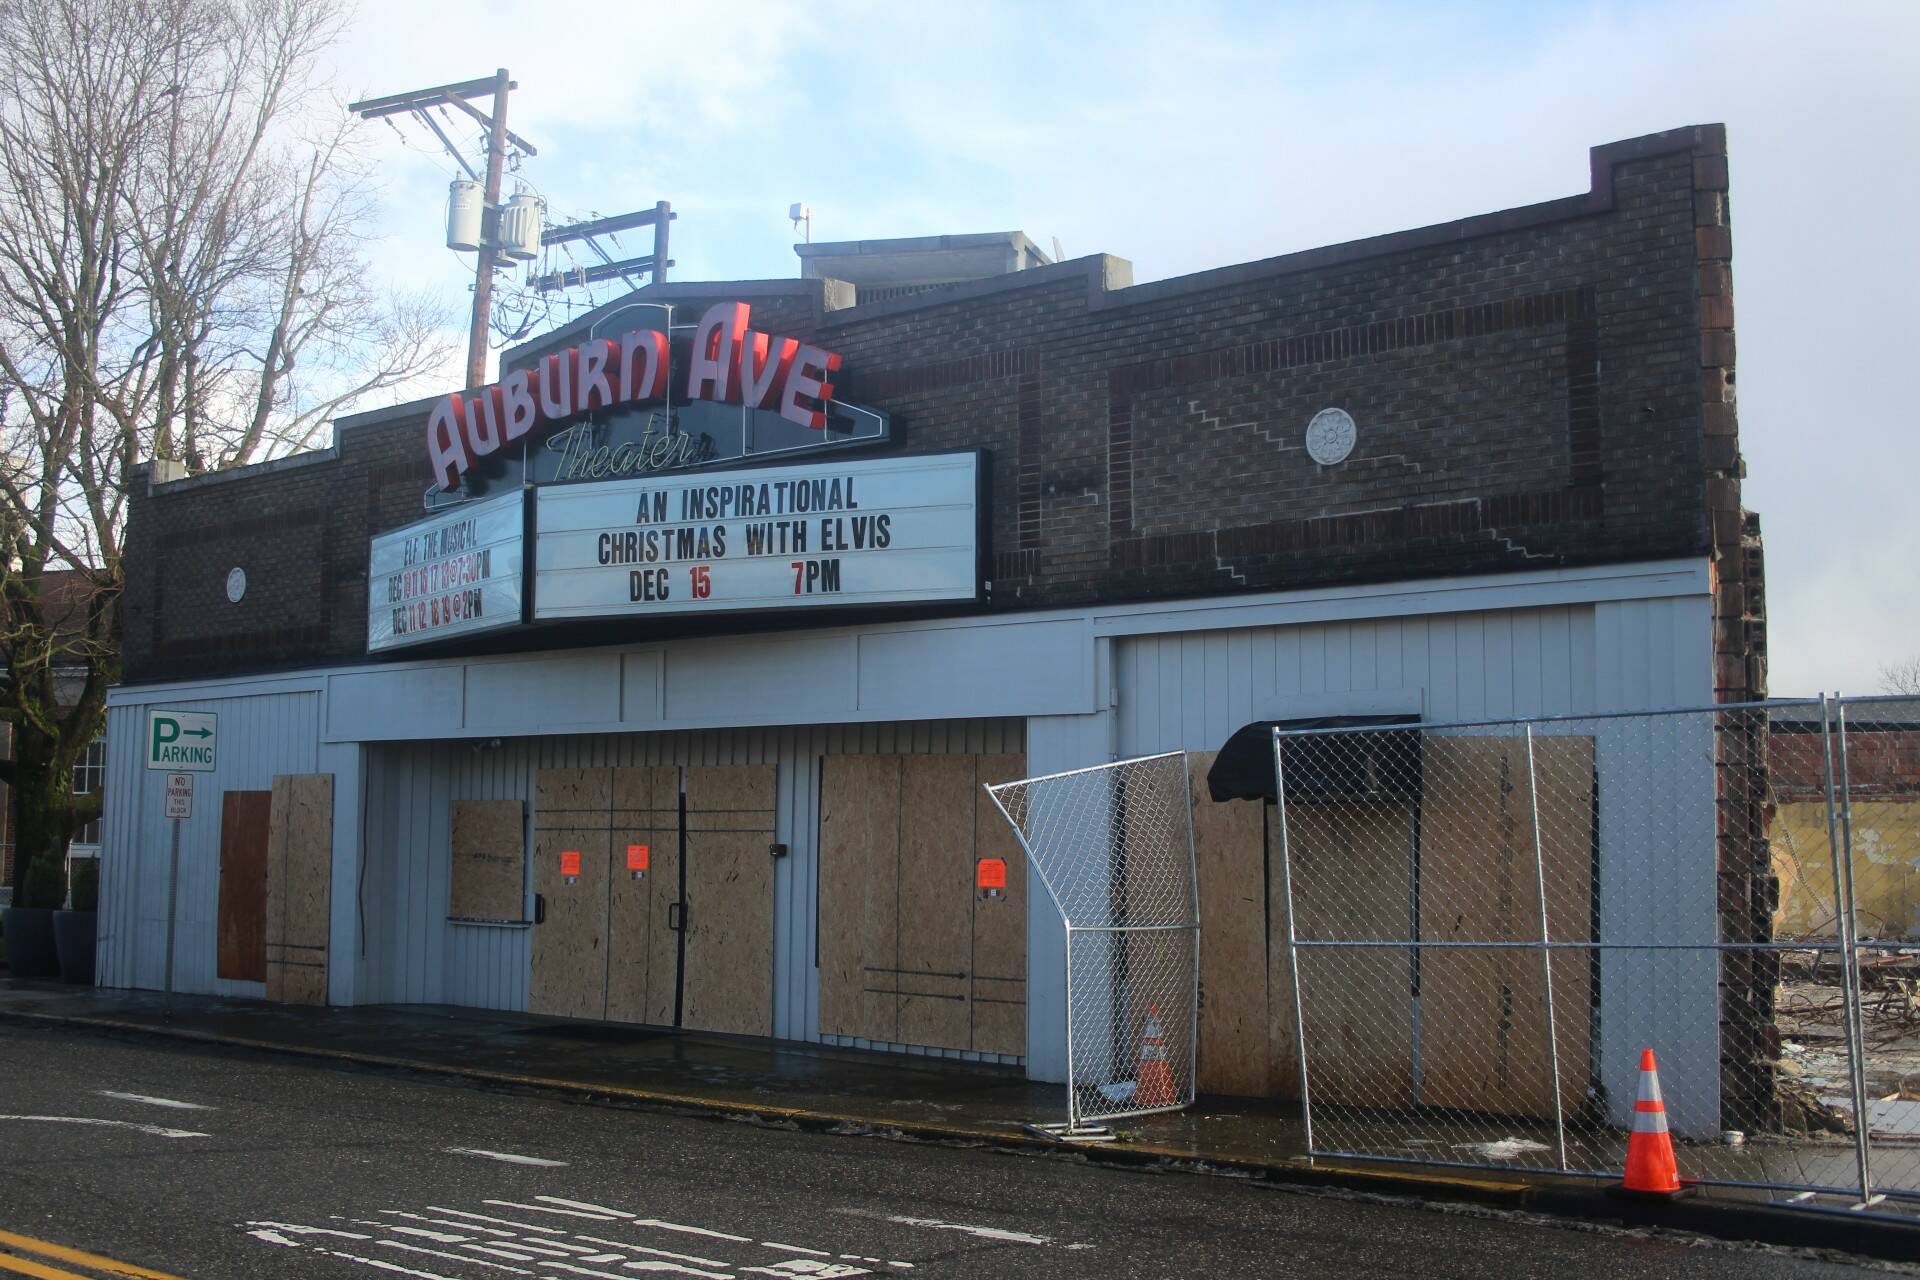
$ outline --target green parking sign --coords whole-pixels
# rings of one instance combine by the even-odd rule
[[[146,767],[152,770],[211,772],[216,769],[217,749],[217,714],[211,713],[149,709],[147,739],[148,757]]]

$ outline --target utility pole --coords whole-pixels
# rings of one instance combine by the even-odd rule
[[[482,218],[483,241],[479,249],[469,339],[466,386],[470,390],[481,386],[485,379],[494,269],[497,251],[500,192],[506,152],[506,124],[509,92],[512,83],[506,68],[498,68],[495,79],[493,116],[488,131],[488,147]]]
[[[508,93],[517,86],[505,68],[498,68],[494,77],[423,89],[349,104],[349,111],[367,120],[409,112],[425,122],[470,177],[481,178],[426,109],[450,104],[476,119],[487,132],[487,157],[483,186],[482,237],[478,250],[467,367],[467,388],[480,387],[485,378],[494,271],[499,259],[498,240],[500,191],[509,143],[529,157],[537,154],[536,148],[506,128]],[[492,95],[494,112],[490,116],[471,104],[470,98]]]
[[[530,157],[538,154],[533,146],[506,128],[509,92],[518,87],[503,67],[493,77],[423,89],[349,104],[349,111],[367,120],[411,113],[427,126],[482,194],[466,379],[467,389],[478,388],[485,380],[495,274],[503,259],[501,185],[509,146]],[[538,293],[555,293],[618,278],[637,290],[636,275],[660,284],[674,263],[668,255],[673,212],[669,203],[661,200],[654,208],[542,229],[537,239],[541,250],[570,245],[579,242],[600,260],[598,264],[530,276],[526,284]],[[482,125],[487,142],[484,178],[430,112],[450,106],[464,112]],[[653,230],[653,253],[617,259],[599,241],[648,226]],[[507,227],[515,242],[503,249],[506,258],[531,258],[527,226]],[[491,95],[494,104],[491,116],[473,105],[469,99]],[[463,239],[456,245],[450,237],[449,245],[463,251],[473,246]]]

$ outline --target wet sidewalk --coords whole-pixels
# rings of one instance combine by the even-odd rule
[[[920,1138],[1012,1145],[1055,1145],[1023,1126],[1065,1120],[1065,1087],[1029,1082],[1018,1068],[986,1066],[947,1059],[438,1006],[301,1007],[238,999],[109,990],[0,979],[0,1018],[48,1020],[447,1074],[482,1082],[596,1095],[629,1102],[851,1130],[897,1130]],[[1188,1110],[1116,1121],[1121,1141],[1108,1147],[1137,1155],[1264,1170],[1295,1163],[1304,1151],[1297,1106],[1210,1098]],[[1470,1183],[1517,1188],[1522,1184],[1491,1171]]]

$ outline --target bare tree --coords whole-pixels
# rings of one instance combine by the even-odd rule
[[[335,414],[446,359],[449,340],[422,303],[385,297],[371,287],[356,248],[372,210],[369,180],[344,125],[314,130],[321,106],[307,76],[343,22],[340,0],[0,0],[0,233],[0,645],[0,718],[14,725],[15,758],[0,765],[15,807],[16,902],[52,906],[70,834],[99,813],[99,796],[73,797],[72,768],[101,730],[106,689],[117,679],[122,522],[131,467],[152,457],[198,472],[242,464],[315,443]]]
[[[1884,665],[1881,670],[1881,686],[1884,693],[1920,697],[1920,656]]]

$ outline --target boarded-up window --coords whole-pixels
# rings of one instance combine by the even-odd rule
[[[525,850],[523,802],[516,800],[461,800],[453,803],[451,848],[452,852],[448,915],[456,918],[517,921],[523,919]]]

